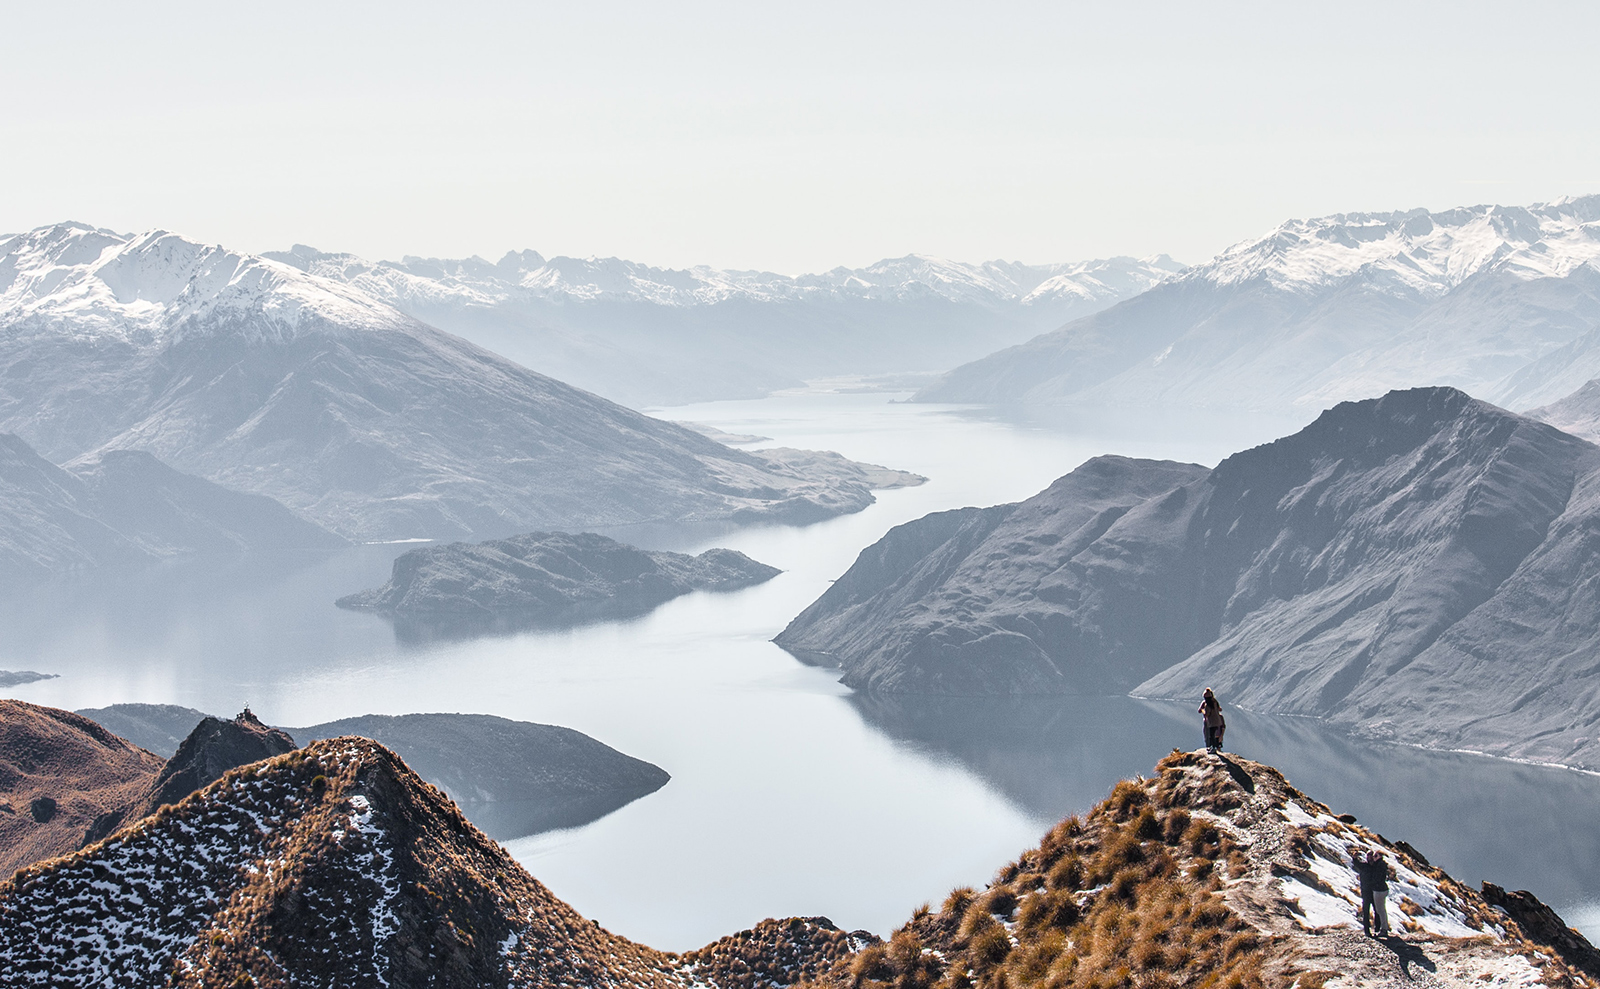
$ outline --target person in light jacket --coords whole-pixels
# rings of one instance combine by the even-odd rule
[[[1215,697],[1212,689],[1208,687],[1204,691],[1202,702],[1198,711],[1202,715],[1206,747],[1209,753],[1221,753],[1226,724],[1221,709],[1220,703]]]

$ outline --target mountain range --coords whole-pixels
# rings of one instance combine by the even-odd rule
[[[1257,711],[1322,718],[1362,735],[1446,748],[1465,748],[1552,763],[1600,767],[1600,707],[1597,703],[1600,603],[1590,578],[1600,565],[1600,446],[1445,388],[1426,388],[1335,407],[1292,436],[1226,458],[1216,468],[1106,456],[1095,458],[1022,504],[939,513],[891,530],[775,639],[802,657],[839,664],[847,684],[862,690],[953,694],[1116,693],[1195,700],[1210,685],[1229,703]]]
[[[433,326],[450,331],[541,372],[635,407],[761,396],[814,378],[941,371],[1136,295],[1183,268],[1165,255],[1139,259],[1123,257],[1067,264],[1030,265],[1002,261],[968,264],[919,255],[794,277],[765,272],[659,268],[614,258],[546,258],[534,251],[509,252],[497,261],[406,257],[399,261],[375,261],[298,246],[266,257],[348,286]]]
[[[1479,206],[1432,212],[1350,213],[1289,222],[1165,280],[1141,295],[955,369],[917,394],[922,401],[1009,404],[1129,403],[1227,407],[1279,412],[1307,411],[1404,387],[1447,384],[1514,409],[1549,404],[1600,373],[1600,195],[1524,207]]]
[[[1464,886],[1405,842],[1391,842],[1300,792],[1271,767],[1245,760],[1174,751],[1150,777],[1124,781],[1086,815],[1063,820],[998,873],[984,891],[958,887],[936,908],[924,904],[885,942],[867,931],[845,933],[822,917],[771,919],[680,956],[636,944],[579,915],[464,818],[447,796],[418,778],[393,752],[366,738],[341,736],[231,770],[217,781],[77,852],[25,867],[0,884],[0,958],[9,982],[63,987],[104,985],[421,987],[546,986],[654,989],[779,989],[803,983],[826,989],[958,989],[975,984],[1028,985],[1050,976],[1063,984],[1321,986],[1338,978],[1359,985],[1403,984],[1411,972],[1427,971],[1430,986],[1600,986],[1600,953],[1531,893]],[[1388,877],[1392,933],[1373,939],[1358,934],[1354,861],[1375,855]]]
[[[689,429],[656,420],[533,371],[429,326],[349,286],[270,260],[198,244],[162,231],[130,237],[69,222],[0,241],[0,429],[18,434],[44,458],[58,464],[127,449],[144,451],[176,469],[238,491],[267,495],[329,530],[351,539],[491,537],[539,528],[567,529],[641,522],[740,518],[809,521],[865,507],[873,497],[860,475],[823,462],[778,462],[723,446]]]

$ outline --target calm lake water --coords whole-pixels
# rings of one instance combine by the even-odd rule
[[[1092,455],[1111,452],[1213,463],[1226,453],[1291,431],[1296,423],[1151,415],[1143,422],[1077,413],[1025,424],[957,409],[891,403],[886,395],[809,393],[656,411],[660,415],[773,438],[773,444],[825,449],[928,476],[926,486],[883,492],[868,511],[805,528],[640,527],[608,534],[651,547],[692,551],[723,544],[786,571],[768,584],[727,595],[687,595],[640,619],[570,630],[422,645],[398,642],[384,619],[334,609],[333,598],[383,582],[401,546],[361,546],[337,554],[191,562],[131,574],[101,573],[37,589],[0,603],[0,667],[60,674],[6,694],[67,709],[130,702],[175,703],[227,715],[247,704],[272,724],[312,724],[363,713],[466,712],[566,725],[670,771],[666,787],[586,827],[514,840],[507,847],[558,895],[616,932],[665,949],[689,949],[770,916],[825,914],[843,927],[887,931],[958,884],[981,884],[1061,817],[1093,805],[1118,778],[1149,770],[1165,751],[1200,744],[1192,712],[1120,698],[1010,701],[862,697],[836,684],[834,673],[801,665],[768,641],[889,527],[941,509],[1024,499]],[[1277,765],[1301,788],[1395,839],[1407,839],[1461,879],[1531,889],[1594,933],[1600,896],[1600,778],[1476,758],[1357,743],[1300,720],[1230,715],[1230,748]]]

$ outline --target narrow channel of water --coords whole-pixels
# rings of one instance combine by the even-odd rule
[[[1189,715],[1123,698],[1026,702],[889,699],[857,696],[768,641],[889,527],[937,510],[1026,498],[1088,457],[1105,451],[1213,463],[1228,452],[1288,431],[1292,424],[1245,420],[1086,418],[1017,424],[986,413],[889,403],[883,394],[804,394],[663,410],[659,414],[925,474],[928,485],[884,492],[870,510],[809,527],[638,527],[612,534],[650,547],[689,550],[726,544],[786,571],[768,584],[727,595],[690,594],[638,619],[555,632],[425,644],[399,643],[385,620],[334,609],[334,597],[383,582],[401,546],[360,546],[338,554],[182,563],[130,574],[98,573],[0,601],[0,667],[61,674],[6,693],[40,703],[74,709],[130,701],[175,703],[229,715],[247,703],[273,724],[311,724],[357,714],[457,711],[568,725],[671,772],[668,786],[586,827],[510,841],[512,851],[560,896],[612,929],[659,948],[687,949],[771,915],[826,914],[843,926],[886,931],[957,884],[980,884],[1062,815],[1089,807],[1120,777],[1148,770],[1165,751],[1197,744]],[[1571,911],[1600,897],[1600,865],[1584,844],[1600,806],[1600,785],[1593,778],[1466,757],[1357,745],[1304,722],[1230,717],[1230,743],[1244,754],[1278,764],[1300,787],[1393,837],[1411,841],[1461,878],[1528,887]]]

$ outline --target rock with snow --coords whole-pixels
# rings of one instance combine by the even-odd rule
[[[872,502],[870,486],[793,470],[629,410],[526,368],[420,322],[349,285],[283,263],[193,243],[164,231],[132,237],[69,222],[0,241],[0,429],[16,432],[46,459],[57,463],[127,450],[144,451],[177,469],[236,490],[266,495],[348,539],[485,537],[535,529],[733,518],[808,520],[860,509]]]
[[[467,632],[567,624],[640,615],[671,599],[696,590],[729,591],[764,582],[781,572],[731,549],[710,549],[697,556],[661,551],[645,551],[593,533],[534,532],[488,542],[424,547],[409,551],[395,560],[390,581],[381,587],[339,598],[338,607],[383,612],[410,626]]]
[[[296,747],[293,738],[283,731],[264,724],[247,708],[231,721],[207,715],[194,727],[162,769],[143,805],[129,816],[130,821],[156,811],[164,805],[176,803],[219,778],[231,769],[291,751]]]
[[[1600,448],[1551,427],[1439,387],[1334,407],[1299,433],[1226,459],[1215,469],[1098,457],[1023,504],[932,516],[890,532],[776,639],[781,646],[839,664],[846,683],[861,689],[929,693],[1106,693],[1194,700],[1209,685],[1229,703],[1258,711],[1324,718],[1352,731],[1430,746],[1471,749],[1555,763],[1600,767],[1600,599],[1594,587],[1600,560]]]
[[[1264,237],[1242,243],[1130,300],[959,368],[918,394],[925,401],[1001,403],[1163,403],[1295,412],[1415,385],[1449,384],[1517,409],[1549,402],[1600,373],[1600,348],[1587,341],[1600,315],[1600,195],[1526,207],[1481,206],[1443,211],[1347,214],[1287,222]]]
[[[472,823],[495,839],[503,841],[555,829],[582,826],[661,788],[671,779],[664,769],[627,755],[573,729],[483,715],[428,713],[396,716],[365,715],[287,731],[303,743],[345,735],[374,739],[395,752],[419,775],[454,799]]]
[[[62,987],[122,985],[292,985],[476,987],[490,985],[634,986],[640,989],[687,989],[691,982],[668,956],[614,935],[574,912],[524,871],[505,849],[470,825],[448,798],[413,774],[392,752],[367,739],[343,737],[232,771],[202,791],[75,855],[27,868],[0,886],[0,961],[11,984]]]
[[[1118,258],[1068,264],[1030,265],[1000,261],[966,264],[917,255],[796,277],[756,271],[668,270],[613,258],[546,258],[533,251],[511,252],[499,260],[415,258],[380,262],[299,246],[266,256],[351,287],[432,325],[448,330],[552,376],[632,405],[669,405],[720,398],[754,397],[813,378],[911,371],[938,371],[1121,301],[1182,270],[1170,257]]]

